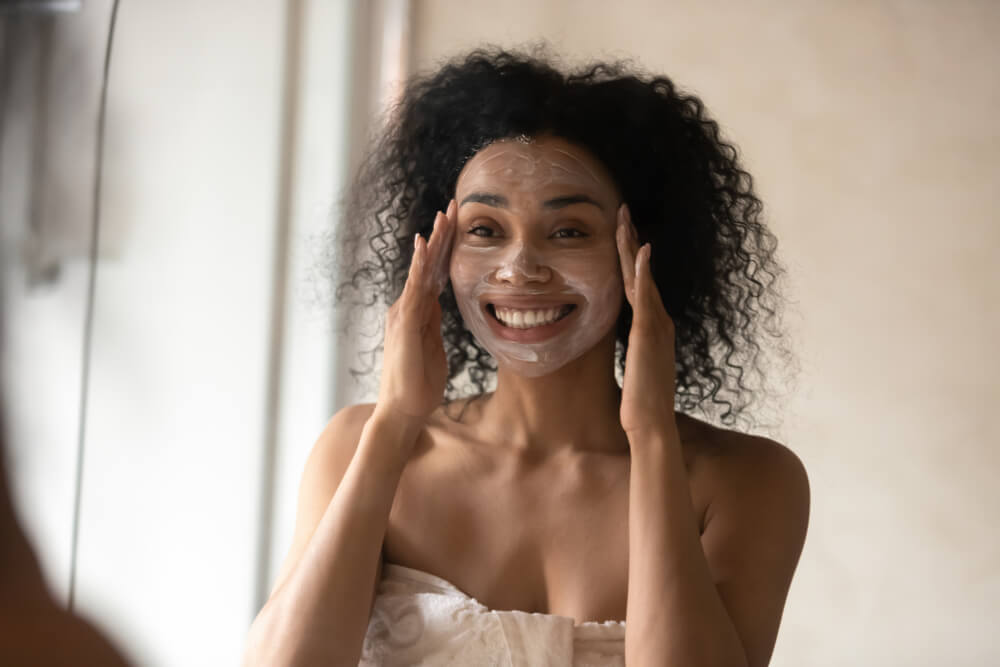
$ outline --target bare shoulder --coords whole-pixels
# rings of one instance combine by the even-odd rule
[[[685,445],[685,457],[692,472],[692,482],[696,496],[700,502],[703,534],[710,535],[738,528],[765,523],[776,532],[780,532],[792,551],[804,540],[810,512],[810,486],[807,472],[802,460],[791,448],[771,438],[718,427],[684,415],[677,415]],[[712,531],[706,532],[710,524],[714,524]]]
[[[324,507],[335,491],[358,446],[363,428],[374,410],[374,404],[357,404],[343,408],[333,415],[317,438],[307,460],[300,489],[300,499],[312,500],[319,507]]]
[[[324,495],[328,491],[331,496],[356,450],[362,431],[374,408],[374,404],[359,404],[347,406],[335,413],[327,423],[315,442],[307,460],[303,480],[314,487],[319,487],[320,495]]]
[[[697,458],[699,467],[718,492],[731,491],[745,491],[752,487],[772,487],[808,501],[809,485],[808,476],[804,465],[798,455],[789,447],[770,438],[722,428],[685,416],[688,433],[692,434],[692,456]]]
[[[371,416],[375,407],[375,403],[363,403],[359,404],[348,405],[335,413],[328,423],[327,430],[332,429],[337,431],[350,430],[348,431],[360,430]]]
[[[750,562],[751,543],[765,543],[782,561],[789,577],[801,552],[807,530],[810,511],[810,486],[807,472],[800,458],[788,447],[770,438],[706,425],[710,435],[703,447],[702,475],[707,501],[703,544],[707,549],[716,551],[717,564],[721,565],[730,558],[744,561],[742,567]]]
[[[699,446],[701,474],[707,500],[702,546],[714,581],[724,604],[743,642],[750,664],[766,664],[772,652],[787,594],[804,544],[809,520],[810,492],[808,477],[801,459],[787,446],[769,438],[708,426],[709,439]]]
[[[338,411],[328,422],[316,440],[306,461],[299,486],[296,518],[291,548],[279,572],[272,590],[272,596],[289,575],[312,536],[325,510],[341,481],[357,448],[365,424],[374,410],[374,404],[360,404],[346,407]]]
[[[780,496],[786,501],[793,501],[808,514],[809,490],[808,474],[800,457],[785,445],[766,437],[723,430],[723,451],[728,453],[722,457],[719,466],[720,480],[725,482],[725,487],[732,489],[757,489],[754,495],[763,494],[771,497]]]

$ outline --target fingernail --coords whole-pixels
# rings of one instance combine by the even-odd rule
[[[447,208],[447,217],[449,218],[453,217],[454,214],[457,207],[456,201],[453,199],[451,199]]]
[[[647,243],[641,247],[636,257],[636,265],[635,270],[637,278],[642,268],[647,267],[651,250],[651,246]]]

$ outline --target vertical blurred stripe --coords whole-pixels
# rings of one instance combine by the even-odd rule
[[[80,407],[79,411],[72,530],[70,550],[70,571],[68,593],[68,609],[74,611],[83,473],[88,396],[89,376],[91,362],[92,342],[100,231],[100,209],[103,166],[103,153],[106,117],[107,86],[119,0],[113,0],[105,46],[104,63],[101,84],[101,91],[96,133],[94,193],[92,203],[91,235],[82,355],[82,369],[80,381]]]
[[[299,86],[301,67],[303,0],[288,0],[286,7],[281,119],[277,169],[277,192],[275,200],[273,275],[269,322],[270,326],[264,419],[260,492],[258,498],[258,533],[256,570],[252,617],[267,599],[271,565],[270,560],[279,423],[282,388],[282,364],[284,347],[285,303],[289,269],[289,243],[292,209],[292,192],[295,181],[296,122],[298,117]]]

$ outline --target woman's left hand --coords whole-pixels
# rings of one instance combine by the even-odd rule
[[[628,339],[620,415],[621,424],[631,442],[633,437],[676,430],[674,411],[675,379],[675,335],[674,324],[664,306],[650,270],[650,243],[639,247],[638,236],[626,204],[622,204],[618,211],[616,238],[623,277],[626,297],[633,310],[633,317]]]

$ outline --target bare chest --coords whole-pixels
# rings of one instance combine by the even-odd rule
[[[535,466],[515,465],[509,461],[481,460],[474,455],[443,447],[410,461],[397,490],[384,545],[385,560],[428,572],[445,579],[490,609],[535,612],[572,617],[578,622],[625,620],[628,578],[628,457],[605,456],[557,459]]]

